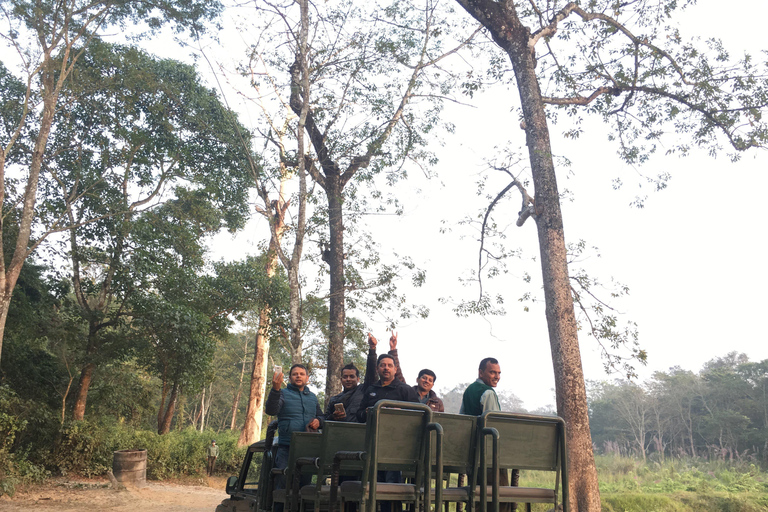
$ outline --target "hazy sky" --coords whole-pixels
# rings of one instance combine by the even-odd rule
[[[733,164],[723,155],[715,159],[699,154],[686,158],[659,157],[638,169],[628,167],[616,157],[616,146],[607,142],[605,127],[596,122],[579,141],[564,140],[555,126],[552,131],[554,152],[572,160],[571,168],[558,167],[559,187],[571,190],[574,200],[563,204],[567,242],[582,240],[599,248],[600,257],[592,256],[581,264],[607,284],[614,277],[630,287],[630,296],[616,304],[625,317],[638,323],[641,347],[648,351],[648,366],[638,368],[641,380],[677,365],[697,372],[705,362],[734,350],[747,353],[753,361],[768,358],[768,336],[763,329],[768,283],[765,261],[768,177],[765,151],[746,153],[740,163]],[[515,114],[508,110],[517,103],[517,91],[499,91],[481,100],[476,108],[451,108],[458,130],[439,153],[438,178],[427,182],[417,175],[398,185],[397,193],[405,205],[404,217],[374,217],[367,219],[384,255],[407,254],[428,273],[425,287],[406,292],[410,301],[428,305],[432,312],[427,320],[409,320],[398,323],[400,358],[407,379],[414,384],[417,372],[426,366],[437,372],[436,390],[475,380],[480,358],[497,356],[503,369],[499,388],[517,394],[529,409],[554,403],[554,378],[543,306],[532,304],[528,313],[517,300],[525,291],[540,291],[540,267],[529,259],[538,255],[535,227],[531,220],[522,228],[513,227],[520,200],[513,195],[507,244],[524,249],[525,259],[510,263],[509,273],[485,284],[505,297],[507,316],[487,318],[457,318],[439,298],[466,298],[477,295],[477,288],[463,288],[458,279],[476,266],[478,245],[471,231],[455,224],[485,205],[475,194],[477,178],[485,169],[484,161],[501,145],[523,146],[524,140]],[[688,12],[682,21],[691,35],[722,37],[735,54],[761,43],[762,26],[756,10],[768,11],[762,1],[736,0],[732,13],[711,0]],[[582,330],[580,340],[586,378],[596,380],[612,378],[604,373],[597,344]],[[653,176],[666,171],[673,176],[666,191],[656,192],[636,189],[640,173]],[[267,229],[257,221],[248,235],[239,234],[233,242],[237,250],[253,250],[254,235]],[[388,337],[383,319],[370,319],[375,335],[382,341]],[[649,196],[642,210],[629,205],[637,194]],[[611,186],[615,177],[621,177],[626,187],[616,192]],[[524,271],[530,271],[534,279],[528,287],[521,279]]]

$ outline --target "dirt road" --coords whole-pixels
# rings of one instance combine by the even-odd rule
[[[199,485],[188,485],[154,482],[149,482],[147,488],[114,490],[108,482],[87,482],[55,481],[18,492],[12,499],[5,496],[0,497],[0,511],[5,512],[37,511],[64,512],[86,511],[91,512],[109,511],[120,512],[214,512],[215,508],[226,496],[224,492],[225,478],[212,478],[206,482],[201,481]]]

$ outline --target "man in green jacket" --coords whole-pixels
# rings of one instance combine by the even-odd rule
[[[212,476],[214,472],[216,458],[218,457],[219,453],[219,448],[216,444],[216,440],[212,440],[210,445],[207,448],[207,475]]]
[[[464,393],[460,410],[460,414],[478,416],[487,411],[500,411],[501,407],[495,389],[500,379],[501,370],[498,360],[489,357],[480,361],[478,379],[467,388]],[[507,470],[500,470],[499,485],[507,487],[510,483],[509,476]],[[501,512],[511,512],[516,510],[516,504],[502,503],[499,508]],[[488,472],[488,481],[492,482],[494,475],[489,467]],[[513,470],[513,479],[516,485],[517,470]]]
[[[479,366],[478,379],[467,388],[464,393],[460,410],[460,414],[464,414],[478,416],[487,411],[499,411],[501,410],[498,398],[494,389],[497,385],[500,379],[500,366],[498,360],[489,357],[482,360]]]

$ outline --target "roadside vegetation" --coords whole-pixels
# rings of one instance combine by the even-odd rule
[[[0,387],[0,436],[3,440],[0,449],[0,495],[7,494],[12,496],[18,488],[41,483],[53,476],[64,476],[74,478],[92,478],[105,477],[112,469],[113,451],[125,449],[147,449],[147,479],[162,480],[205,475],[206,463],[206,448],[214,438],[221,450],[216,467],[217,473],[229,475],[238,473],[246,448],[237,448],[239,430],[229,430],[218,433],[210,429],[201,432],[189,427],[162,435],[153,430],[136,428],[112,419],[70,421],[62,423],[46,421],[45,414],[28,414],[26,420],[9,412],[9,407],[23,406],[7,387]],[[14,451],[10,450],[16,438],[27,438],[28,442]],[[26,437],[35,432],[35,440],[30,440]]]

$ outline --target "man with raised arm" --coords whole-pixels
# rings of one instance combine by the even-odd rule
[[[289,370],[289,383],[285,389],[281,389],[284,379],[282,371],[274,372],[272,380],[272,389],[269,394],[265,406],[266,414],[277,417],[278,425],[278,447],[275,459],[274,468],[281,469],[287,466],[291,436],[292,432],[317,432],[325,421],[316,396],[306,386],[308,382],[308,370],[303,364],[294,364]],[[285,489],[285,476],[276,476],[275,481],[275,489]],[[282,512],[283,503],[275,503],[275,512]],[[302,475],[302,486],[309,483],[308,475]]]
[[[394,356],[390,353],[378,356],[376,369],[380,380],[366,387],[358,415],[358,421],[364,423],[367,419],[367,408],[375,405],[380,400],[394,400],[418,403],[418,396],[413,388],[405,384]],[[391,351],[396,350],[397,334],[393,333],[390,339]],[[376,340],[369,332],[369,343],[376,347]],[[399,373],[400,379],[395,378]]]
[[[364,383],[360,385],[359,371],[352,362],[341,368],[341,379],[343,391],[329,399],[326,407],[325,420],[356,422],[358,413],[366,387],[373,383],[376,378],[376,339],[368,332],[368,342],[369,346]]]
[[[373,406],[381,400],[392,400],[418,403],[418,396],[414,389],[406,384],[397,362],[397,334],[393,332],[390,338],[390,353],[379,355],[376,368],[379,380],[366,387],[358,415],[358,421],[364,423],[367,419],[367,408]],[[377,477],[378,482],[397,483],[402,482],[402,475],[400,471],[379,471]],[[381,502],[380,507],[381,512],[401,511],[401,502]],[[369,332],[369,344],[375,348],[377,341]]]

